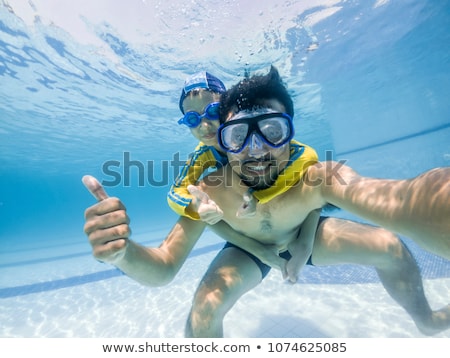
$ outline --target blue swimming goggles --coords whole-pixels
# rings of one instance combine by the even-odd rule
[[[194,128],[198,126],[203,118],[206,118],[210,120],[219,120],[219,102],[213,102],[206,106],[204,113],[201,115],[194,111],[187,112],[183,117],[178,120],[178,124],[184,124],[190,128]]]
[[[248,144],[253,133],[256,133],[265,143],[274,148],[280,147],[292,139],[294,134],[293,122],[292,117],[285,113],[272,112],[248,116],[237,116],[221,125],[218,130],[218,140],[221,147],[227,152],[238,153],[242,151]]]

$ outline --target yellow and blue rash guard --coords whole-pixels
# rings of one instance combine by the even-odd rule
[[[192,219],[199,220],[200,218],[198,213],[189,210],[188,206],[192,200],[192,196],[187,189],[188,185],[196,185],[203,175],[214,170],[219,168],[228,163],[228,159],[226,155],[219,152],[213,147],[200,142],[188,159],[174,183],[171,187],[167,197],[169,206],[180,216],[186,216]]]
[[[220,153],[213,147],[207,146],[200,142],[181,171],[171,188],[168,194],[168,204],[178,215],[185,216],[196,220],[200,219],[198,213],[189,211],[188,206],[192,200],[192,196],[187,189],[187,185],[195,185],[202,176],[208,171],[215,170],[225,165],[228,161],[227,156]],[[318,162],[318,156],[314,149],[295,140],[291,140],[290,145],[290,159],[287,165],[279,175],[275,183],[269,188],[253,192],[253,196],[258,199],[261,204],[266,203],[275,197],[285,192],[299,181],[309,166]]]
[[[318,162],[318,156],[316,152],[313,148],[291,139],[290,146],[290,158],[288,164],[279,175],[273,185],[265,189],[253,191],[253,196],[262,204],[269,202],[272,199],[288,190],[293,186],[298,183],[305,173],[308,167]]]

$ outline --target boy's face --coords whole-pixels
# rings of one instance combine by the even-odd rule
[[[198,113],[200,115],[204,114],[205,108],[211,103],[220,101],[220,95],[204,90],[200,90],[198,91],[191,91],[183,102],[183,108],[185,113],[193,111]],[[213,146],[219,148],[217,140],[217,131],[220,124],[219,120],[211,120],[206,118],[202,118],[201,122],[196,128],[190,128],[192,135],[198,140],[209,146]]]

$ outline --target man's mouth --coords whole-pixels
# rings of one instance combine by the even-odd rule
[[[244,164],[245,168],[248,172],[253,173],[259,175],[263,175],[267,173],[267,171],[269,171],[271,164],[270,162],[250,162]]]

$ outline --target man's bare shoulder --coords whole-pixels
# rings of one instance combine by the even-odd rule
[[[344,164],[344,161],[322,161],[314,164],[308,167],[307,171],[304,176],[303,182],[309,185],[315,186],[330,185],[344,185],[353,180],[359,176],[352,168]]]

